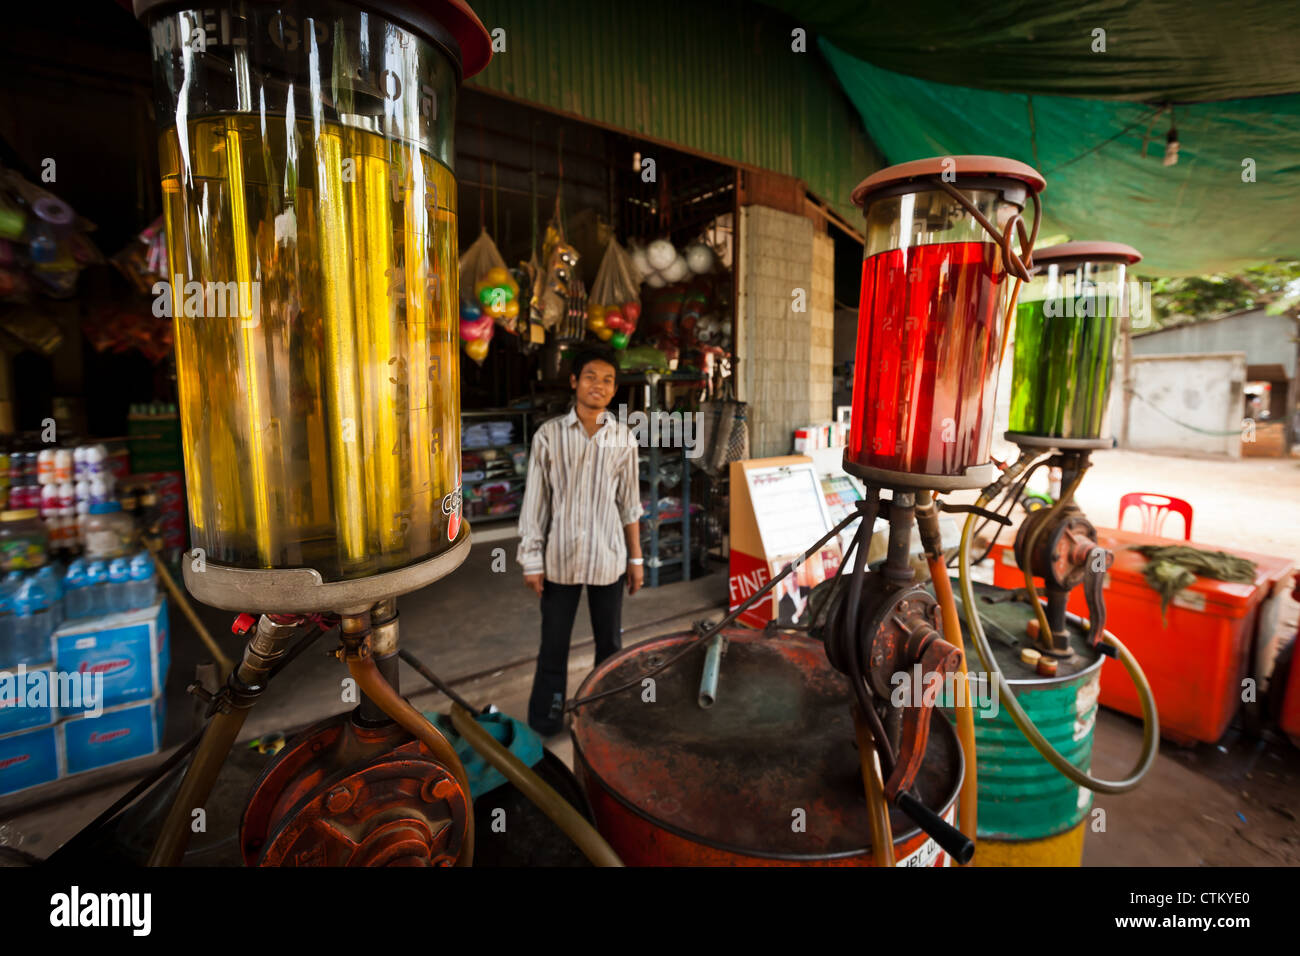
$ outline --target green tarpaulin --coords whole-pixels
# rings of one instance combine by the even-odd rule
[[[843,52],[880,67],[934,82],[1011,92],[1111,98],[1153,103],[1221,100],[1300,92],[1300,4],[1294,0],[997,0],[910,0],[901,4],[864,0],[763,0],[767,6],[783,10],[805,28],[829,39]]]
[[[1140,275],[1190,275],[1234,271],[1263,262],[1300,255],[1300,0],[1238,0],[1231,2],[1108,0],[1066,4],[1017,0],[919,0],[899,5],[867,0],[764,0],[816,34],[822,51],[877,146],[891,164],[935,155],[994,154],[1026,161],[1047,176],[1042,236],[1127,242],[1143,252]],[[1177,165],[1163,166],[1166,134],[1175,126],[1180,147]]]
[[[1002,93],[933,83],[884,70],[848,55],[823,39],[820,45],[845,90],[861,114],[869,134],[891,164],[934,155],[999,154],[1029,163],[1047,177],[1042,235],[1117,241],[1132,245],[1145,255],[1138,272],[1148,275],[1190,275],[1232,271],[1267,260],[1300,255],[1300,96],[1274,96],[1176,107],[1171,111],[1181,145],[1176,166],[1162,165],[1171,114],[1151,105],[1069,97]]]

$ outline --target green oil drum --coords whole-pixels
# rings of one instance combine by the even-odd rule
[[[964,632],[972,681],[978,780],[977,843],[989,851],[989,842],[1047,841],[1078,830],[1077,848],[1065,850],[1076,866],[1082,843],[1082,823],[1092,805],[1092,793],[1065,778],[1039,754],[1002,709],[992,681],[982,677],[980,662],[969,635]],[[975,591],[986,636],[999,666],[1025,712],[1055,749],[1083,771],[1090,770],[1093,735],[1097,713],[1102,655],[1088,646],[1084,630],[1071,625],[1072,657],[1059,659],[1057,675],[1045,678],[1019,659],[1022,647],[1034,646],[1025,633],[1034,611],[1026,602],[1012,599],[1017,592],[976,583]],[[1038,859],[1039,863],[1071,861]],[[978,847],[975,862],[981,862]]]

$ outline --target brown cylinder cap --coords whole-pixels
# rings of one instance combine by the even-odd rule
[[[855,205],[864,206],[867,195],[878,190],[916,179],[938,176],[949,170],[958,177],[1008,178],[1022,181],[1035,193],[1043,192],[1046,184],[1044,177],[1031,167],[1018,161],[1002,157],[978,155],[932,157],[895,165],[879,171],[864,179],[852,192],[851,199]]]
[[[1123,243],[1103,241],[1074,241],[1055,245],[1034,251],[1033,258],[1035,265],[1040,265],[1048,262],[1070,260],[1121,260],[1131,264],[1139,262],[1143,256],[1134,248]]]

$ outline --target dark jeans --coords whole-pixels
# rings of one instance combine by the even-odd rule
[[[528,708],[528,725],[545,737],[563,731],[563,705],[566,698],[568,659],[572,630],[583,585],[567,585],[545,580],[541,601],[542,621],[541,645]],[[620,577],[616,582],[605,586],[586,585],[590,617],[595,643],[595,661],[598,665],[621,649],[621,608],[626,578]]]

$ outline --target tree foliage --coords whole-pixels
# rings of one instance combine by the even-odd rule
[[[1286,314],[1300,321],[1300,259],[1260,265],[1234,275],[1215,275],[1179,278],[1159,278],[1152,281],[1152,300],[1155,322],[1158,327],[1202,321],[1238,311],[1263,308],[1272,314]]]

